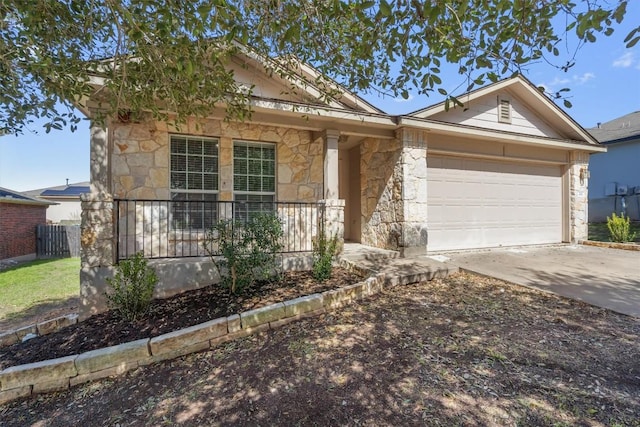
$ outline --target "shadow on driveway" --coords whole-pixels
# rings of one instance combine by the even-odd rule
[[[528,247],[447,254],[450,263],[473,272],[575,299],[631,316],[640,317],[640,252],[594,247],[568,245],[552,247]]]

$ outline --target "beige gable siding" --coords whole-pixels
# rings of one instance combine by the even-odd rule
[[[564,137],[544,121],[522,101],[506,91],[501,91],[471,101],[463,107],[452,108],[448,111],[443,111],[427,118],[445,122],[518,133],[535,136],[539,136],[562,139]],[[498,122],[498,97],[510,100],[511,104],[511,123]],[[463,96],[460,101],[465,103]]]
[[[293,102],[305,102],[304,98],[298,93],[292,93],[292,88],[278,83],[264,74],[264,72],[251,67],[245,68],[233,63],[230,67],[233,71],[236,82],[246,85],[249,87],[253,86],[253,94],[258,97],[283,100]],[[299,88],[297,92],[302,92]]]

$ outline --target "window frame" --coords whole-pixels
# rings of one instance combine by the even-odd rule
[[[219,219],[220,213],[218,196],[220,192],[220,138],[214,137],[174,134],[169,134],[169,188],[171,209],[168,215],[172,230],[190,230],[197,231],[209,228]],[[206,158],[215,158],[215,173],[207,173],[203,163],[199,172],[189,172],[189,157],[199,157],[202,161]],[[189,188],[189,173],[200,173],[201,189]],[[174,188],[173,173],[185,173],[184,188]],[[174,156],[185,156],[185,171],[174,170]],[[189,140],[195,140],[203,143],[200,154],[189,152]],[[185,153],[174,152],[174,139],[185,139]],[[205,175],[215,175],[215,179],[211,182],[215,184],[216,189],[205,189]],[[215,155],[205,154],[204,146],[207,142],[215,144]],[[188,200],[194,196],[198,196],[202,199],[198,208],[198,200]],[[187,200],[176,200],[177,195],[183,195]],[[194,224],[191,215],[200,216],[194,220],[200,224]],[[211,208],[206,208],[206,203],[210,204]]]
[[[239,140],[233,140],[232,147],[232,173],[233,179],[232,192],[234,203],[234,218],[248,219],[252,212],[258,212],[275,211],[275,204],[277,201],[277,189],[278,185],[277,176],[277,168],[278,164],[277,157],[277,144],[272,142]],[[262,173],[262,167],[260,175],[250,174],[249,167],[248,163],[246,173],[240,175],[248,178],[255,175],[260,177],[262,187],[262,179],[265,177],[273,178],[273,191],[264,191],[236,190],[236,163],[240,159],[236,157],[236,147],[238,146],[267,148],[273,151],[273,158],[268,160],[272,160],[273,164],[273,175],[266,175]],[[271,204],[271,209],[266,209],[260,208],[256,209],[251,208],[251,204],[257,204],[261,207],[265,204]],[[251,196],[261,199],[270,198],[271,200],[259,200],[252,201]],[[249,200],[238,200],[237,196],[241,196]],[[258,159],[253,159],[247,154],[246,161]],[[240,209],[241,205],[244,209]],[[262,158],[259,160],[266,160]]]

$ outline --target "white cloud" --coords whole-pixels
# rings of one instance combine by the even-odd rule
[[[574,75],[570,78],[566,77],[554,77],[553,80],[547,83],[541,83],[537,85],[543,88],[548,93],[553,93],[561,88],[567,87],[572,85],[581,85],[586,83],[596,77],[594,73],[590,72],[586,72],[581,75]]]
[[[595,77],[595,74],[594,74],[590,72],[587,72],[581,75],[575,75],[573,76],[573,80],[579,84],[584,84]]]
[[[555,77],[553,81],[548,84],[551,87],[558,86],[556,85],[566,84],[570,82],[570,79],[566,78],[561,78]]]
[[[626,68],[627,68],[633,65],[635,61],[634,54],[634,53],[629,51],[625,53],[613,62],[613,67]]]

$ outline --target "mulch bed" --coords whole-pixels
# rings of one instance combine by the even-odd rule
[[[84,321],[54,333],[29,340],[0,350],[0,369],[23,364],[57,358],[146,338],[150,338],[218,318],[276,303],[356,283],[362,280],[362,276],[342,268],[334,268],[331,278],[324,282],[317,282],[308,271],[296,272],[286,272],[280,281],[260,282],[253,286],[245,289],[242,295],[231,294],[228,289],[216,285],[183,293],[167,299],[153,301],[147,316],[135,322],[130,322],[122,319],[113,311],[95,315]]]

